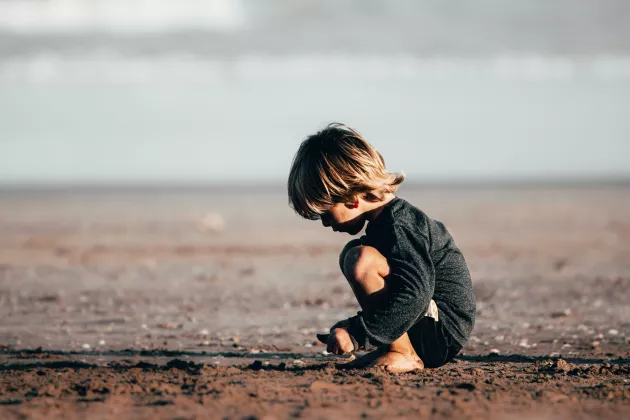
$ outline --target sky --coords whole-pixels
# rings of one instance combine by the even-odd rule
[[[55,0],[45,3],[1,0],[0,17],[0,185],[281,183],[285,180],[293,156],[302,139],[335,120],[354,126],[383,153],[391,171],[403,171],[415,182],[587,180],[630,179],[630,118],[630,37],[619,20],[630,12],[622,3],[610,0],[595,6],[590,2],[579,2],[568,12],[566,2],[532,2],[529,6],[506,8],[487,0],[483,2],[490,15],[466,8],[470,17],[430,2],[373,2],[371,9],[351,0],[338,7],[352,13],[342,27],[333,21],[328,2],[304,2],[301,7],[288,6],[281,1],[239,2],[186,0],[171,10],[162,2],[119,3],[96,0]]]

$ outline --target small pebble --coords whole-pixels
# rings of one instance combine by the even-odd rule
[[[104,346],[106,344],[105,340],[99,340],[98,345],[100,346]]]
[[[618,334],[618,330],[614,329],[610,329],[608,332],[609,335],[616,335]]]
[[[497,349],[492,349],[489,351],[489,355],[499,355],[500,353],[501,352]]]
[[[82,346],[83,349],[87,350],[91,348],[92,347],[88,344],[86,343],[85,342]]]
[[[551,314],[552,318],[566,317],[567,316],[571,315],[572,312],[571,309],[567,308],[567,309],[558,312],[554,312]]]

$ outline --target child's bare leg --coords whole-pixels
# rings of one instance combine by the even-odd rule
[[[346,252],[344,259],[343,270],[362,309],[368,311],[379,304],[381,300],[385,298],[387,293],[387,286],[384,278],[389,274],[389,266],[385,257],[373,247],[363,246],[358,246],[350,249]],[[356,360],[353,364],[357,366],[366,365],[382,366],[392,372],[406,372],[423,368],[423,364],[412,346],[407,333],[403,335],[385,349],[379,349]]]

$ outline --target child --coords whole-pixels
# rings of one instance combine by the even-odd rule
[[[375,350],[349,363],[350,367],[379,366],[391,372],[404,372],[445,365],[460,351],[470,335],[475,319],[475,299],[470,276],[463,256],[443,224],[430,218],[420,210],[394,194],[404,179],[404,175],[387,172],[382,156],[354,130],[342,124],[333,123],[323,130],[307,138],[301,145],[293,161],[288,181],[289,203],[300,216],[313,220],[320,219],[324,227],[356,236],[368,222],[365,235],[348,243],[342,250],[339,261],[341,270],[348,281],[362,309],[357,315],[334,325],[326,338],[329,353],[345,354],[376,345]]]

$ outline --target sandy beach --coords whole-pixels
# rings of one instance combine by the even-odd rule
[[[277,188],[134,190],[58,190],[43,192],[0,192],[0,418],[135,418],[139,416],[162,418],[419,418],[619,418],[630,413],[630,190],[627,186],[603,187],[492,187],[403,188],[399,194],[446,224],[469,262],[479,310],[473,335],[455,362],[439,369],[401,375],[343,369],[344,359],[326,355],[314,336],[359,309],[337,265],[337,255],[349,236],[323,229],[319,223],[300,220],[287,205],[284,190]]]

